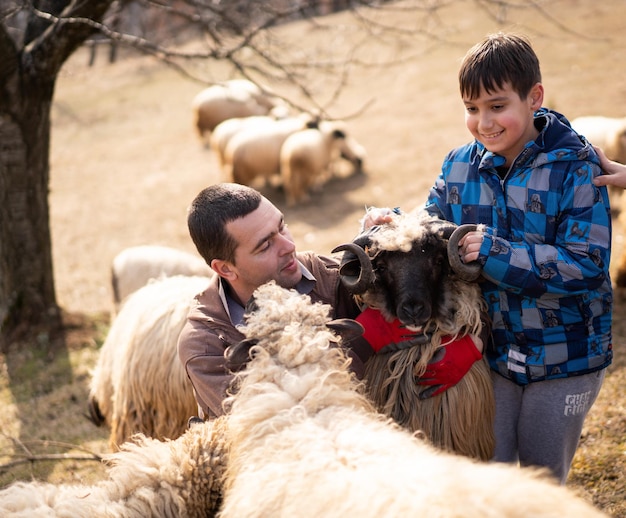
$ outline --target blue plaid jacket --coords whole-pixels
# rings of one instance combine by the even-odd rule
[[[593,185],[591,178],[601,173],[597,156],[589,143],[574,132],[565,117],[551,110],[541,109],[535,115],[535,124],[541,133],[534,142],[529,142],[502,179],[495,168],[504,165],[504,158],[488,151],[477,141],[452,150],[445,158],[440,175],[430,193],[425,207],[430,213],[457,224],[481,223],[487,226],[480,252],[484,281],[481,285],[493,322],[492,342],[487,348],[486,354],[492,369],[519,384],[584,374],[604,368],[612,362],[611,328],[612,314],[612,288],[609,273],[611,223],[607,190]]]

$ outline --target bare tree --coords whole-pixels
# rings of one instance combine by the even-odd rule
[[[438,19],[438,10],[454,0],[410,0],[394,2],[357,0],[0,0],[0,348],[12,333],[31,325],[42,324],[52,328],[60,323],[60,312],[55,295],[48,200],[49,176],[50,114],[57,76],[65,61],[87,40],[96,36],[112,45],[135,49],[164,61],[184,74],[207,84],[223,80],[212,73],[211,64],[219,61],[231,63],[233,73],[257,82],[289,84],[293,86],[292,104],[325,115],[339,97],[353,66],[387,67],[411,59],[402,53],[404,39],[422,38],[425,50],[447,36]],[[298,39],[286,40],[275,27],[297,19],[306,19],[320,31],[325,31],[324,44],[316,47],[304,47]],[[520,2],[538,8],[532,0],[455,0],[473,2],[495,18],[505,16],[507,8],[520,8]],[[337,26],[320,16],[338,9],[347,9],[353,14],[353,24]],[[388,55],[373,59],[367,53],[367,41],[384,40],[389,49]],[[390,27],[378,23],[376,14],[379,9],[396,10],[399,22]],[[334,38],[351,41],[353,50],[340,56],[333,53]]]

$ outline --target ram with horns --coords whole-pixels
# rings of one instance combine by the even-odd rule
[[[459,382],[443,391],[426,390],[416,380],[428,372],[429,362],[437,361],[445,351],[445,346],[464,337],[481,336],[484,344],[489,334],[489,325],[484,301],[477,283],[480,273],[479,264],[463,264],[458,254],[458,241],[468,232],[476,229],[476,225],[458,227],[454,224],[431,216],[422,211],[404,214],[394,214],[390,222],[369,228],[351,242],[336,247],[333,252],[344,251],[340,268],[341,280],[349,291],[366,306],[375,310],[388,322],[399,321],[398,325],[406,329],[407,339],[387,345],[367,361],[365,377],[368,394],[379,410],[409,430],[423,432],[436,447],[486,461],[492,457],[495,443],[493,424],[495,409],[493,391],[487,362],[479,351],[474,351],[477,360]]]

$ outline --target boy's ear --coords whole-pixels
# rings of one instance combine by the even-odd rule
[[[531,89],[530,94],[529,92],[529,97],[531,101],[531,107],[533,111],[538,110],[543,105],[544,93],[544,89],[542,83],[536,83]]]

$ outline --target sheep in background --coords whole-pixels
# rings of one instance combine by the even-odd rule
[[[164,246],[152,245],[141,245],[127,248],[118,253],[112,261],[111,278],[115,311],[117,311],[124,299],[153,279],[178,275],[209,277],[214,273],[201,257],[187,252]]]
[[[174,441],[160,441],[142,436],[133,437],[133,442],[124,443],[119,452],[105,456],[104,462],[109,465],[107,479],[93,485],[54,484],[37,482],[18,482],[0,491],[0,515],[16,518],[60,517],[69,518],[90,518],[99,517],[120,518],[143,518],[147,517],[172,518],[186,517],[190,518],[215,517],[220,505],[227,454],[225,440],[224,421],[217,420],[192,426],[186,433]]]
[[[253,127],[257,125],[267,124],[269,120],[270,122],[277,119],[270,116],[250,116],[246,117],[231,118],[224,121],[217,125],[211,134],[210,141],[211,150],[215,153],[218,165],[221,169],[224,164],[224,155],[226,147],[231,138],[238,132],[247,127]]]
[[[586,137],[592,144],[602,148],[609,159],[617,161],[626,165],[626,117],[617,118],[598,116],[583,116],[575,118],[571,121],[571,125],[576,132]]]
[[[319,127],[303,130],[290,135],[283,143],[280,154],[281,173],[287,204],[291,206],[308,199],[308,193],[312,188],[320,189],[325,182],[333,175],[332,167],[340,158],[344,158],[352,164],[354,173],[361,173],[365,156],[364,148],[348,135],[344,123],[324,121],[319,123]]]
[[[262,178],[266,183],[272,176],[280,174],[280,151],[283,144],[289,135],[318,123],[307,115],[303,114],[299,116],[269,121],[249,128],[244,128],[238,132],[229,140],[224,153],[223,173],[228,180],[245,185],[250,185]]]
[[[477,463],[467,458],[437,450],[380,414],[373,412],[371,404],[360,389],[361,385],[348,370],[349,360],[342,349],[333,345],[334,337],[327,327],[330,306],[311,303],[308,297],[270,283],[257,289],[253,298],[258,309],[247,315],[243,331],[247,339],[227,351],[227,359],[236,367],[250,355],[252,359],[236,378],[234,395],[226,401],[228,416],[229,456],[220,518],[245,518],[279,516],[342,518],[349,516],[380,518],[423,515],[427,516],[476,518],[503,517],[599,517],[603,514],[563,487],[535,471],[504,464]]]
[[[262,89],[251,81],[243,79],[236,79],[213,85],[203,90],[194,97],[192,104],[196,127],[201,138],[204,139],[205,134],[212,132],[219,123],[230,118],[269,114],[273,111],[280,114],[285,114],[288,110],[285,103],[266,89]]]
[[[424,212],[394,215],[392,222],[371,229],[359,236],[351,243],[338,246],[333,252],[345,250],[340,271],[345,286],[365,304],[379,310],[389,322],[397,318],[410,330],[420,332],[419,340],[407,343],[407,347],[372,356],[366,364],[365,378],[369,395],[379,410],[412,431],[423,431],[430,441],[440,448],[483,460],[491,459],[495,445],[493,426],[495,403],[488,365],[484,357],[475,363],[459,383],[440,394],[421,400],[418,393],[425,388],[415,383],[415,378],[423,375],[428,363],[440,347],[443,336],[458,337],[481,334],[486,307],[476,280],[481,271],[474,266],[461,263],[456,248],[460,235],[456,225],[433,217]]]
[[[208,286],[208,277],[173,276],[151,282],[130,295],[115,318],[103,345],[90,382],[89,413],[93,422],[100,427],[105,422],[111,429],[109,443],[112,450],[129,439],[132,434],[139,432],[155,438],[175,438],[184,432],[189,417],[197,413],[197,406],[191,384],[177,355],[177,340],[195,296]]]

